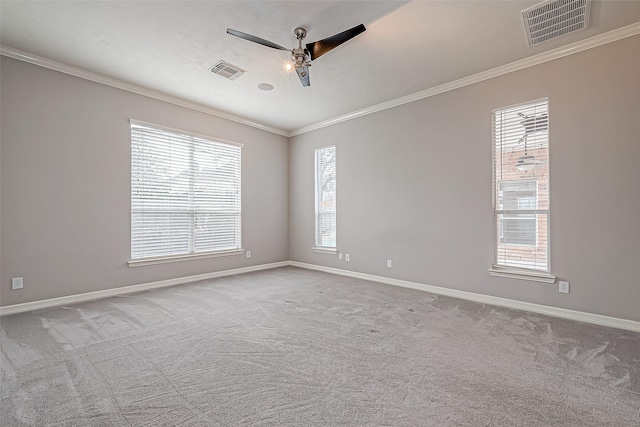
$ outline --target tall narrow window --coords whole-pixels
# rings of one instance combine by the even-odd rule
[[[550,271],[549,240],[549,125],[548,98],[535,102],[493,110],[493,153],[494,193],[493,197],[495,232],[493,271],[508,270],[522,271],[525,276],[546,273],[548,280]]]
[[[241,250],[241,145],[214,141],[202,137],[132,121],[131,126],[131,256],[132,260]]]
[[[329,146],[321,148],[315,150],[315,226],[315,246],[319,249],[324,249],[335,250],[336,246],[336,146]]]

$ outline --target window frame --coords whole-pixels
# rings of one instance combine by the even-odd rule
[[[491,114],[492,169],[492,186],[493,260],[489,273],[493,276],[549,283],[555,283],[556,277],[551,272],[551,238],[550,234],[551,210],[551,200],[550,185],[551,181],[550,166],[551,160],[550,149],[551,129],[550,125],[551,109],[549,98],[547,97],[501,107],[493,110]],[[500,209],[496,204],[498,188],[496,173],[496,138],[495,121],[496,113],[514,108],[535,105],[541,103],[546,103],[547,113],[547,175],[546,179],[547,193],[547,209],[539,209],[539,183],[536,179],[536,209],[517,211]],[[536,215],[536,249],[539,244],[539,227],[537,215],[546,214],[546,249],[547,257],[545,270],[533,269],[498,264],[498,245],[519,247],[534,247],[510,244],[500,244],[498,215],[506,213],[525,214],[530,213]],[[507,179],[501,182],[508,182]]]
[[[337,254],[337,149],[336,145],[329,145],[327,146],[319,147],[314,150],[314,226],[314,245],[311,249],[315,252],[331,254]],[[335,171],[335,180],[334,211],[334,228],[333,232],[335,236],[335,241],[333,246],[321,245],[318,239],[320,230],[319,229],[319,216],[325,212],[320,212],[320,193],[319,188],[321,183],[318,170],[320,162],[320,156],[323,151],[332,148],[334,149],[334,158],[333,162]]]
[[[138,120],[130,119],[130,159],[131,163],[130,176],[130,207],[129,211],[130,237],[130,259],[127,263],[129,267],[134,267],[175,262],[208,258],[243,254],[244,250],[242,246],[242,151],[244,144],[187,131]],[[237,235],[238,247],[230,249],[220,250],[196,251],[194,244],[194,221],[189,220],[190,228],[188,232],[189,246],[190,252],[156,256],[133,258],[133,235],[134,231],[133,222],[133,203],[134,197],[133,188],[133,126],[150,128],[162,132],[173,134],[180,137],[190,137],[208,141],[213,144],[239,147],[238,182],[238,190],[239,210],[238,214],[239,222],[239,230]],[[188,212],[192,212],[193,216],[197,214],[197,209],[193,208]],[[191,158],[195,153],[192,146],[189,150]],[[189,192],[188,199],[193,199],[193,194]],[[194,188],[189,184],[190,189]]]

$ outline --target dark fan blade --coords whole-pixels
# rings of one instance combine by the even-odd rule
[[[261,38],[252,35],[228,28],[227,31],[228,34],[241,38],[269,47],[276,49],[288,51],[291,50],[281,46],[277,44]]]
[[[303,67],[298,67],[297,66],[296,71],[301,82],[304,87],[310,86],[309,71],[309,67],[307,66],[301,66]]]
[[[343,43],[351,39],[365,31],[366,30],[365,25],[361,24],[352,28],[322,40],[306,44],[306,47],[310,54],[311,61],[328,52]]]

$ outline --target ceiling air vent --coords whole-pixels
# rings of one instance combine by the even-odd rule
[[[587,28],[589,24],[589,17],[591,0],[553,0],[546,1],[522,11],[525,29],[530,47],[569,33]]]
[[[247,71],[236,66],[231,64],[224,61],[220,61],[210,69],[210,71],[231,80],[235,80]]]

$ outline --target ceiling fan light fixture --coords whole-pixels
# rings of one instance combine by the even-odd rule
[[[526,155],[524,156],[518,157],[516,166],[518,170],[525,172],[527,172],[531,171],[537,167],[538,163],[538,162],[535,161],[535,157],[530,155]]]
[[[529,172],[535,169],[536,165],[534,164],[522,164],[524,165],[519,165],[518,164],[517,169],[523,172]]]

